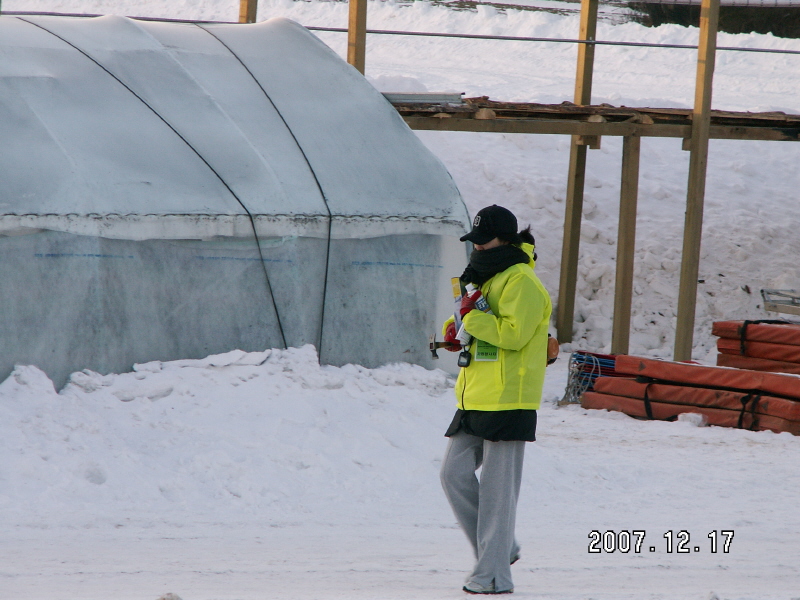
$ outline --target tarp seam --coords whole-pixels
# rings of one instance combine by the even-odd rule
[[[323,285],[322,302],[318,351],[318,357],[321,361],[323,334],[325,319],[325,310],[330,262],[332,227],[333,217],[327,196],[311,162],[302,146],[280,110],[262,84],[239,56],[223,41],[216,35],[200,24],[195,25],[216,39],[237,60],[250,76],[272,106],[284,124],[287,130],[294,140],[312,175],[328,212],[328,230],[324,278]]]

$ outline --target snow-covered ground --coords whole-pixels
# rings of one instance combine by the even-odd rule
[[[104,376],[79,372],[60,393],[35,367],[20,367],[0,387],[0,600],[154,598],[170,590],[185,599],[455,598],[472,559],[439,488],[437,471],[445,443],[442,433],[455,406],[446,374],[401,364],[378,369],[319,367],[311,348],[137,366],[131,373]],[[558,599],[705,600],[714,592],[723,600],[800,598],[800,518],[795,508],[800,442],[790,435],[636,421],[622,415],[554,405],[566,385],[566,353],[549,371],[537,442],[528,446],[518,528],[524,558],[514,568],[517,597]],[[762,317],[759,288],[798,288],[800,147],[789,143],[711,142],[695,357],[713,358],[712,319]],[[382,91],[453,91],[505,100],[560,102],[572,98],[575,47],[559,44],[369,36],[367,76]],[[567,137],[422,132],[419,137],[448,165],[472,213],[491,202],[506,205],[534,229],[538,242],[538,273],[556,298],[568,152]],[[632,352],[671,356],[688,160],[678,140],[643,140]],[[604,351],[610,342],[621,142],[608,137],[589,157],[575,347]],[[695,64],[693,51],[600,47],[597,52],[594,101],[633,106],[692,106]],[[474,11],[455,11],[429,3],[370,2],[368,27],[565,38],[577,35],[577,16],[479,7]],[[719,55],[713,105],[719,109],[800,112],[800,56],[727,52]],[[239,14],[236,0],[2,0],[2,10],[33,10],[232,20]],[[285,15],[307,25],[346,27],[347,3],[262,1],[258,19]],[[598,38],[696,44],[698,31],[671,25],[653,29],[602,23]],[[592,531],[646,530],[642,552],[589,554]],[[720,35],[719,45],[800,49],[800,42],[763,35]],[[689,553],[666,553],[665,532],[690,532]],[[710,531],[734,530],[730,553],[710,553]],[[346,50],[342,33],[319,34],[340,55]]]
[[[461,597],[460,584],[471,562],[470,551],[439,489],[438,470],[445,443],[442,433],[455,409],[450,380],[444,373],[400,364],[371,370],[355,366],[319,367],[313,347],[248,354],[234,352],[208,359],[137,365],[132,373],[105,376],[78,372],[58,395],[41,370],[21,366],[0,387],[0,515],[0,597],[5,599],[152,598],[171,591],[186,599],[436,599]],[[564,389],[567,355],[549,369],[537,443],[528,445],[518,525],[523,557],[514,570],[517,595],[525,598],[706,600],[712,591],[727,599],[789,599],[797,595],[800,521],[796,508],[800,446],[792,435],[697,427],[687,423],[639,422],[619,414],[554,406]],[[646,531],[640,552],[589,554],[590,531]],[[665,532],[688,531],[690,554],[668,553]],[[717,554],[711,553],[710,531],[735,531],[727,554],[720,534]]]

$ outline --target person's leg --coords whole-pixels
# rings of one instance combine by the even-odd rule
[[[481,464],[484,439],[460,431],[449,438],[448,446],[443,459],[440,476],[444,491],[458,522],[471,544],[476,557],[478,556],[478,540],[477,536],[479,503],[479,482],[475,473]]]
[[[495,591],[504,591],[513,589],[510,566],[510,559],[519,549],[514,536],[516,509],[521,481],[525,442],[519,441],[489,442],[485,440],[482,469],[479,487],[479,504],[477,530],[478,562],[469,580],[485,588],[494,584]]]

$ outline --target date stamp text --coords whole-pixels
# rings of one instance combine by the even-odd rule
[[[588,553],[593,554],[620,552],[624,554],[631,552],[635,553],[665,551],[669,553],[699,553],[703,549],[708,549],[712,553],[729,553],[734,534],[734,530],[713,530],[707,534],[708,541],[704,540],[703,544],[692,544],[690,533],[684,529],[675,533],[670,529],[658,537],[658,542],[646,541],[647,533],[643,530],[608,530],[602,533],[598,530],[594,530],[589,533]]]

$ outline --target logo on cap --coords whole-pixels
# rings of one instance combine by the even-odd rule
[[[477,215],[474,220],[473,225],[473,227],[477,228],[479,225],[481,221],[481,216],[479,215]]]

